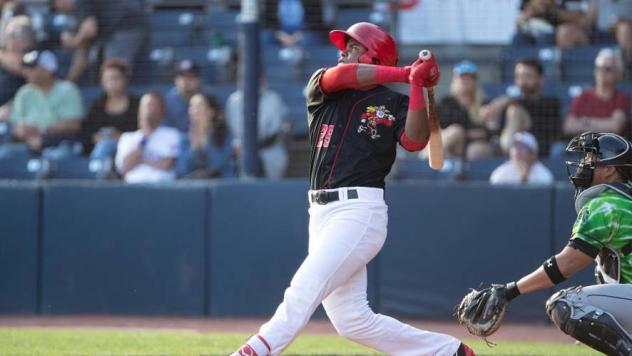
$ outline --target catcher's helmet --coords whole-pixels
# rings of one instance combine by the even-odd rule
[[[632,143],[623,137],[613,133],[601,133],[587,132],[576,136],[570,141],[565,150],[572,155],[579,155],[577,160],[570,160],[566,161],[569,178],[576,188],[577,194],[583,190],[591,186],[594,168],[600,166],[609,166],[632,167]]]
[[[347,37],[351,37],[364,46],[368,51],[360,57],[360,63],[379,64],[389,66],[395,66],[398,61],[398,52],[396,44],[390,35],[378,26],[367,22],[359,22],[349,27],[346,31],[340,30],[336,30],[330,31],[329,36],[330,40],[339,50],[344,51],[346,47]]]

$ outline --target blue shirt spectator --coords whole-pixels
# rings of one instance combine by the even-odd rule
[[[177,173],[179,177],[193,179],[224,178],[237,176],[233,154],[233,144],[232,139],[221,113],[213,98],[207,94],[196,94],[191,98],[188,110],[191,118],[188,134],[181,139],[180,154],[177,163]]]

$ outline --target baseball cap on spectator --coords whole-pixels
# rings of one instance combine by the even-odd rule
[[[518,132],[513,135],[512,142],[512,146],[517,144],[521,144],[528,149],[534,153],[538,153],[538,144],[536,138],[531,133],[524,131]]]
[[[477,66],[473,62],[466,60],[464,60],[459,62],[454,66],[453,70],[454,74],[459,75],[470,74],[468,75],[476,76],[477,74]]]
[[[35,50],[25,54],[22,59],[23,65],[31,68],[36,67],[40,67],[52,73],[56,72],[58,68],[58,64],[56,56],[50,51],[46,50],[42,51]]]
[[[180,61],[179,61],[176,66],[176,75],[187,75],[196,76],[196,77],[200,76],[200,70],[199,66],[189,59],[185,59]]]

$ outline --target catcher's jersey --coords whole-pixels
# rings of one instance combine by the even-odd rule
[[[352,186],[384,188],[384,181],[396,158],[396,146],[404,129],[408,107],[408,96],[398,93],[380,85],[368,90],[343,90],[332,95],[327,95],[320,89],[320,78],[326,69],[322,68],[314,73],[307,85],[307,98],[308,120],[311,150],[310,175],[310,190],[327,189]]]
[[[619,283],[632,284],[632,200],[624,195],[612,189],[607,189],[604,185],[604,190],[585,203],[579,212],[572,230],[571,242],[579,240],[585,242],[577,245],[584,247],[579,249],[594,257],[606,249],[610,249],[618,255],[620,264],[619,271]]]

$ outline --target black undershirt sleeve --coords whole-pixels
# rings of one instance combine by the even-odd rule
[[[596,258],[599,252],[599,250],[595,247],[588,243],[580,239],[574,238],[576,239],[571,239],[568,244],[568,246],[578,250],[593,258]]]

